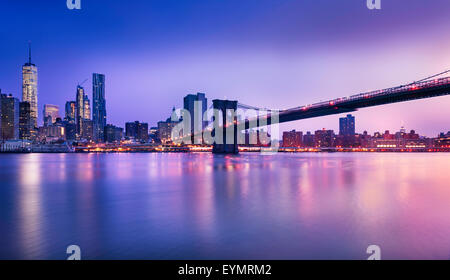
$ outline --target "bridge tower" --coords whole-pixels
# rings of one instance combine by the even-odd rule
[[[239,152],[238,148],[237,133],[237,125],[233,126],[234,133],[233,138],[233,142],[228,144],[226,140],[227,136],[226,122],[227,120],[226,116],[227,110],[233,110],[235,113],[237,109],[237,101],[223,100],[214,99],[213,102],[213,108],[219,110],[222,115],[222,121],[219,129],[223,130],[222,131],[223,139],[222,144],[218,144],[214,143],[213,148],[213,154],[238,154]],[[234,123],[238,119],[234,113]]]

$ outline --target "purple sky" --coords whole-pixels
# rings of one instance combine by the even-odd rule
[[[33,41],[33,61],[39,68],[39,107],[41,112],[44,104],[57,104],[63,109],[66,100],[75,100],[76,84],[89,77],[89,82],[84,85],[91,98],[91,77],[93,72],[106,74],[107,83],[106,87],[108,123],[123,126],[126,121],[138,120],[148,122],[151,127],[169,116],[172,106],[181,107],[183,97],[188,93],[205,92],[209,100],[217,98],[236,99],[243,103],[257,106],[283,109],[371,90],[404,84],[450,68],[450,0],[382,0],[382,11],[367,10],[365,0],[226,0],[102,1],[82,0],[82,11],[67,10],[65,0],[41,1],[4,0],[0,4],[0,89],[21,97],[21,65],[27,60],[27,40]],[[358,133],[366,129],[371,133],[388,129],[395,132],[403,125],[424,135],[433,136],[442,131],[450,131],[450,96],[363,109],[356,113]],[[283,124],[281,129],[314,130],[323,128],[338,129],[338,115]]]

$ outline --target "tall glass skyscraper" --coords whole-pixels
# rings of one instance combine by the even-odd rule
[[[85,115],[84,111],[85,107],[85,103],[84,99],[85,95],[84,92],[84,88],[78,84],[77,88],[76,99],[76,118],[77,132],[79,136],[81,136],[83,129],[83,122]]]
[[[31,121],[33,126],[37,128],[38,108],[38,91],[37,87],[38,83],[38,76],[37,69],[36,65],[31,62],[31,46],[29,46],[29,58],[28,62],[23,65],[22,70],[22,101],[30,103],[31,115]]]
[[[207,125],[207,120],[203,120],[203,116],[207,109],[207,99],[204,93],[197,93],[196,95],[190,94],[184,97],[184,109],[190,112],[191,120],[191,133],[197,132],[203,130]],[[198,108],[195,107],[198,106]]]
[[[342,135],[347,136],[351,136],[355,135],[355,117],[350,114],[346,115],[348,116],[339,119],[339,130],[340,130],[339,134]]]
[[[3,94],[0,91],[0,140],[15,140],[19,139],[19,100],[11,95]]]
[[[106,119],[107,114],[106,113],[105,88],[105,75],[101,74],[93,73],[93,80],[92,78],[93,86],[93,118],[94,140],[97,141],[104,141],[104,130],[107,122]]]
[[[75,123],[76,115],[76,102],[74,101],[67,101],[65,107],[65,117],[66,121],[70,122],[71,123]]]

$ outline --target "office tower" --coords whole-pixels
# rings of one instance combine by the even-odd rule
[[[92,120],[87,119],[83,119],[85,120],[82,120],[82,131],[81,138],[86,140],[88,141],[92,141],[93,139],[93,124]]]
[[[53,124],[56,120],[56,119],[60,117],[59,114],[59,106],[55,105],[47,104],[44,105],[43,115],[44,119],[44,124],[46,121],[46,117],[50,117],[50,121],[49,119],[50,124]]]
[[[38,83],[38,76],[37,69],[36,65],[32,63],[31,58],[31,45],[29,45],[29,58],[27,63],[22,66],[22,101],[30,103],[32,123],[33,127],[37,127],[38,111],[38,91],[37,87]]]
[[[293,131],[283,132],[283,147],[300,147],[304,144],[302,142],[303,136],[303,132],[292,130]]]
[[[198,132],[203,130],[207,125],[207,120],[203,120],[203,116],[207,109],[207,99],[204,93],[197,93],[196,95],[190,94],[184,97],[184,109],[189,111],[191,119],[191,133],[196,131]]]
[[[31,113],[30,103],[28,102],[20,102],[19,105],[19,139],[24,140],[30,140],[31,138],[31,132],[33,128],[32,126]]]
[[[71,142],[75,141],[76,139],[77,133],[76,129],[76,125],[74,122],[70,122],[66,120],[66,121],[63,122],[65,128],[66,140],[66,141]]]
[[[148,124],[146,123],[141,123],[138,121],[134,121],[136,122],[132,122],[126,123],[126,137],[135,139],[137,141],[144,142],[148,142]]]
[[[156,143],[154,142],[158,142],[158,127],[151,127],[149,130],[149,139],[150,141]]]
[[[77,86],[76,101],[76,120],[77,128],[77,132],[81,137],[84,117],[85,115],[84,111],[85,107],[85,103],[84,99],[85,95],[84,92],[84,88],[79,85]]]
[[[137,128],[137,139],[142,142],[148,142],[149,138],[149,134],[148,125],[147,123],[139,123],[138,127]]]
[[[67,101],[65,107],[65,120],[68,122],[75,123],[76,115],[76,102],[74,101]]]
[[[0,116],[1,116],[0,121],[0,126],[1,130],[0,137],[1,140],[15,140],[19,139],[19,100],[11,95],[2,94],[0,90],[0,103],[1,107]]]
[[[93,73],[93,80],[92,78],[93,86],[93,109],[92,107],[93,112],[94,136],[94,141],[101,141],[105,138],[104,134],[106,123],[106,116],[107,116],[106,112],[105,89],[105,75],[101,74]]]
[[[137,134],[137,125],[138,121],[134,122],[129,122],[125,124],[125,136],[129,138],[136,138]]]
[[[84,119],[87,120],[91,120],[91,112],[90,101],[87,95],[84,95]]]
[[[327,130],[323,129],[321,130],[315,131],[314,140],[314,145],[317,147],[334,147],[335,135],[333,130]]]
[[[172,132],[173,128],[180,122],[173,122],[170,118],[165,121],[162,121],[158,122],[158,135],[159,139],[163,144],[167,143],[172,142]]]
[[[123,136],[123,128],[117,127],[113,125],[109,124],[105,126],[104,131],[104,141],[108,143],[114,143],[119,142],[122,140]]]
[[[347,116],[339,119],[339,134],[345,136],[354,136],[355,134],[355,117],[349,114]]]

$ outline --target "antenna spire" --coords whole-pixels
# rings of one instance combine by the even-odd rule
[[[31,41],[28,42],[29,50],[29,64],[31,64]]]

